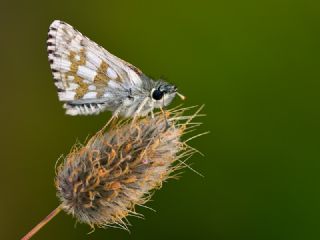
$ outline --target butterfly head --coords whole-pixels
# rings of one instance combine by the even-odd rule
[[[171,103],[177,93],[182,99],[185,97],[178,93],[177,92],[177,87],[168,83],[162,81],[158,81],[160,82],[151,90],[151,97],[155,103],[155,104],[157,107],[161,107],[169,105]]]

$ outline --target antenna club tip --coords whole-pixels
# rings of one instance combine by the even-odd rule
[[[183,101],[186,100],[186,96],[183,95],[177,92],[177,94]]]

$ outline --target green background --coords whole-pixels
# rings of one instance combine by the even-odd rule
[[[69,23],[116,55],[141,68],[146,74],[157,78],[162,76],[179,87],[180,91],[187,96],[186,106],[204,103],[207,116],[202,119],[204,125],[199,131],[211,130],[211,134],[194,140],[191,144],[207,155],[192,157],[193,167],[204,174],[205,179],[187,170],[179,181],[172,180],[157,192],[148,206],[157,209],[157,213],[139,208],[147,220],[131,218],[131,234],[121,230],[111,229],[99,229],[89,236],[90,227],[80,224],[74,227],[75,220],[64,213],[59,215],[36,235],[34,239],[213,239],[219,240],[320,239],[320,150],[319,146],[320,130],[319,97],[320,81],[320,2],[315,0],[294,1],[286,0],[169,1],[108,1],[1,1],[0,19],[1,33],[0,44],[1,88],[0,99],[1,109],[0,232],[0,239],[18,239],[58,205],[53,183],[55,162],[61,154],[66,154],[78,138],[82,143],[88,135],[97,131],[110,117],[110,113],[87,117],[67,117],[58,101],[48,64],[45,44],[48,26],[56,18]],[[177,97],[173,105],[182,103]]]

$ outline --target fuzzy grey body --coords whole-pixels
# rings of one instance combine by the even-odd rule
[[[122,116],[127,117],[133,116],[136,114],[140,116],[144,116],[151,112],[154,108],[158,108],[166,106],[172,101],[176,94],[175,92],[168,94],[164,95],[163,99],[159,101],[153,99],[151,95],[152,91],[160,86],[172,86],[162,81],[155,81],[151,79],[144,75],[143,85],[138,88],[127,84],[119,85],[114,87],[110,87],[105,90],[105,93],[111,97],[98,99],[88,100],[79,100],[71,101],[65,104],[65,108],[77,108],[83,115],[92,114],[97,114],[103,111],[107,110],[115,113]],[[95,106],[101,110],[99,111],[90,111],[91,106]]]
[[[125,117],[146,115],[154,109],[168,105],[176,95],[176,87],[163,81],[155,81],[149,78],[137,68],[112,54],[94,42],[66,23],[56,20],[50,25],[47,43],[48,56],[54,79],[58,92],[59,100],[65,103],[64,106],[68,115],[86,115],[97,114],[106,110],[111,111],[116,115],[126,116]]]

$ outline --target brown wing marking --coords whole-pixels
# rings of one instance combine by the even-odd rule
[[[81,49],[79,53],[79,55],[80,59],[78,61],[76,58],[77,53],[74,51],[70,51],[69,58],[70,63],[71,61],[70,71],[66,74],[67,76],[65,77],[72,76],[74,77],[74,82],[80,86],[76,89],[76,93],[75,98],[78,99],[82,98],[88,91],[88,87],[89,85],[83,81],[84,79],[77,75],[77,73],[79,66],[81,66],[85,65],[86,62],[85,53],[84,49]]]

